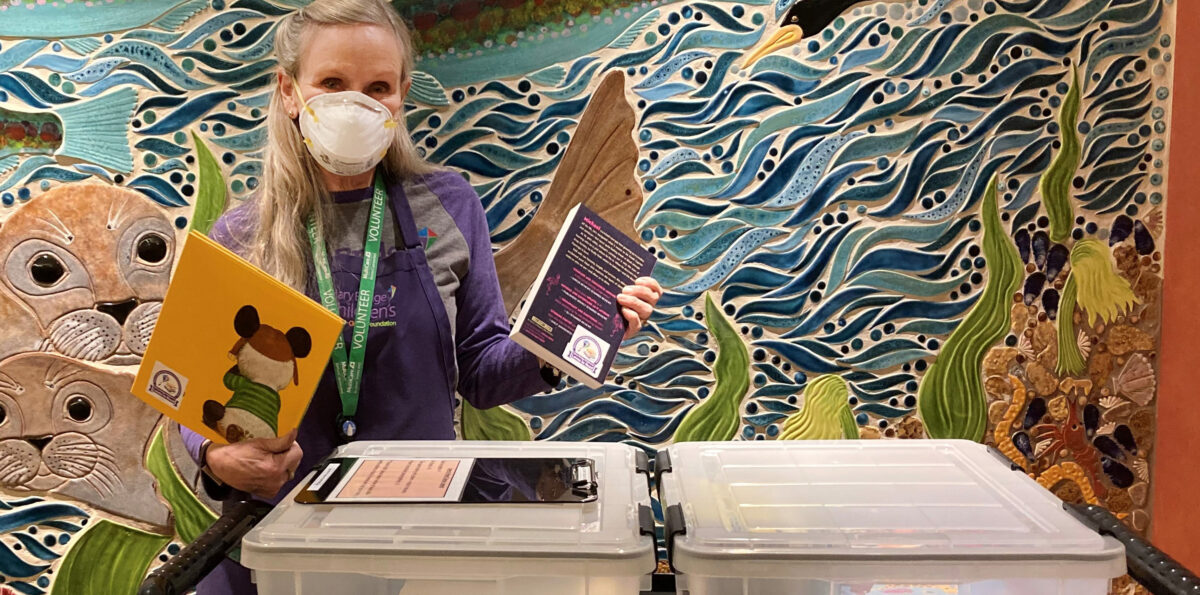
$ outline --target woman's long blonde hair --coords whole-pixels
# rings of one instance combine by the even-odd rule
[[[288,114],[278,85],[269,105],[267,124],[268,136],[261,190],[258,200],[258,223],[248,254],[252,262],[276,278],[292,287],[303,290],[306,284],[311,251],[305,226],[310,215],[314,217],[318,228],[324,233],[330,199],[318,164],[305,147],[298,127]],[[320,26],[364,24],[380,25],[393,31],[402,54],[401,88],[412,77],[414,48],[408,28],[387,0],[317,0],[280,20],[275,35],[275,52],[279,67],[294,80],[298,80],[300,63],[311,28]],[[392,144],[379,166],[388,182],[433,171],[433,167],[420,157],[401,118]]]

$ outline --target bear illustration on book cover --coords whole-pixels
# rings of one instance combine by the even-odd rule
[[[258,312],[254,306],[247,305],[238,310],[233,325],[239,338],[229,352],[237,362],[223,377],[223,384],[233,393],[225,403],[209,399],[203,405],[203,422],[232,443],[255,438],[274,437],[278,436],[278,419],[281,402],[280,394],[289,384],[299,385],[297,359],[306,357],[311,349],[311,336],[303,327],[294,327],[284,332],[260,322]]]

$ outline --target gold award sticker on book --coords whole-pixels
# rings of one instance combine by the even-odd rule
[[[299,424],[326,366],[332,346],[346,323],[306,296],[282,284],[204,236],[193,231],[182,254],[134,386],[135,395],[185,426],[219,443],[284,435]]]

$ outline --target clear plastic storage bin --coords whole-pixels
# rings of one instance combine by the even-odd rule
[[[461,504],[427,503],[389,504],[297,504],[291,493],[243,539],[241,562],[252,570],[261,595],[346,593],[360,595],[539,595],[634,595],[647,586],[656,561],[648,485],[644,453],[622,444],[503,442],[416,442],[356,442],[338,449],[334,456],[387,456],[420,458],[559,457],[594,459],[598,500],[586,503]]]
[[[680,594],[703,595],[1104,595],[1111,579],[1125,573],[1125,550],[1115,539],[1098,535],[1065,511],[1060,500],[985,446],[967,441],[878,441],[691,443],[674,445],[659,455],[660,494],[666,513],[666,536]]]

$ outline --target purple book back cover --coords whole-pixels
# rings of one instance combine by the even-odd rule
[[[650,275],[656,260],[645,249],[594,213],[581,205],[566,223],[567,227],[557,250],[548,256],[551,260],[541,284],[533,288],[525,318],[518,332],[598,382],[602,383],[614,359],[625,331],[625,322],[616,299],[622,288],[633,283],[636,278]]]

